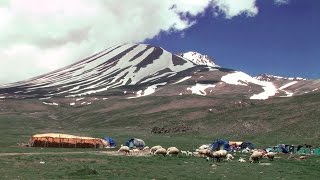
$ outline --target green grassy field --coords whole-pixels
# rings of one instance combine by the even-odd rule
[[[216,163],[216,167],[211,166],[213,162],[206,162],[203,158],[187,157],[135,157],[111,156],[101,153],[102,149],[82,149],[34,148],[19,147],[16,143],[27,143],[32,134],[54,132],[97,137],[111,136],[115,139],[118,145],[123,144],[128,138],[135,137],[144,139],[148,146],[161,144],[166,147],[175,146],[184,150],[193,150],[202,144],[207,144],[218,138],[242,141],[248,140],[254,143],[257,148],[262,148],[280,143],[293,144],[311,144],[318,147],[320,143],[320,94],[312,94],[291,98],[278,98],[265,101],[243,101],[239,106],[240,99],[224,97],[208,97],[188,96],[166,97],[150,97],[128,100],[111,99],[106,101],[97,101],[90,106],[76,107],[71,107],[62,103],[59,107],[47,106],[36,100],[8,100],[0,103],[0,154],[7,153],[41,153],[30,155],[0,155],[0,175],[5,179],[142,179],[260,179],[318,179],[320,175],[318,169],[320,157],[308,157],[306,161],[288,160],[285,155],[271,163],[266,159],[262,161],[272,164],[268,166],[256,164],[231,162]],[[175,127],[181,124],[192,128],[186,132],[161,134],[152,134],[151,129],[156,126],[161,127]],[[66,152],[79,152],[79,154],[66,154]],[[40,165],[40,160],[46,163]],[[53,152],[57,154],[49,154]]]
[[[52,155],[48,154],[36,155],[12,156],[0,156],[0,163],[1,167],[0,172],[2,179],[319,179],[319,168],[320,162],[318,157],[310,157],[306,160],[302,161],[292,160],[288,160],[287,156],[283,155],[273,161],[263,159],[260,164],[256,163],[240,163],[236,161],[216,163],[208,162],[202,158],[192,157],[164,157],[160,156],[154,157],[111,156],[104,155],[103,153],[88,153],[79,154],[58,154]]]

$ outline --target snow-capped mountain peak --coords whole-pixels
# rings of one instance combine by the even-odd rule
[[[213,59],[207,55],[203,55],[197,52],[189,51],[190,52],[182,53],[178,54],[178,55],[187,59],[198,65],[206,65],[212,67],[220,67],[219,65],[215,64]]]
[[[282,80],[289,80],[293,81],[291,80],[300,81],[307,80],[307,79],[299,77],[284,77],[278,76],[267,74],[261,74],[255,77],[255,79],[257,79],[261,81],[267,81]]]

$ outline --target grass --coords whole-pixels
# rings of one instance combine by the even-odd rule
[[[209,97],[187,96],[165,97],[147,97],[129,100],[109,99],[105,101],[98,101],[89,106],[78,107],[74,108],[62,103],[59,107],[46,106],[35,100],[7,100],[0,103],[0,174],[3,179],[139,179],[255,179],[317,179],[319,162],[319,157],[310,157],[305,161],[291,161],[285,156],[272,162],[270,166],[265,166],[247,163],[243,164],[236,162],[220,163],[215,167],[211,166],[212,162],[207,162],[202,158],[172,157],[137,157],[109,156],[98,152],[106,150],[95,149],[26,148],[18,146],[17,143],[27,143],[32,134],[52,132],[58,132],[77,135],[99,137],[110,136],[114,138],[118,145],[124,144],[127,139],[133,137],[143,138],[149,146],[161,144],[166,147],[175,146],[184,150],[195,150],[199,145],[210,143],[216,139],[238,140],[243,141],[248,140],[254,143],[257,148],[261,148],[281,143],[292,144],[302,144],[307,143],[319,147],[320,135],[319,129],[320,125],[320,94],[312,94],[290,98],[277,98],[265,101],[245,101],[240,105],[236,103],[242,99],[223,97]],[[181,124],[192,126],[192,130],[185,133],[165,134],[152,134],[151,130],[153,126],[165,127],[176,126]],[[23,155],[1,156],[2,153],[40,153],[32,155]],[[189,102],[193,102],[182,108],[173,105],[180,102]],[[83,152],[76,154],[66,154],[66,152]],[[158,108],[160,112],[150,111]],[[166,106],[173,107],[162,110]],[[46,163],[40,165],[40,160]],[[194,116],[198,113],[202,116]]]
[[[305,161],[287,160],[287,156],[283,155],[278,159],[271,161],[263,159],[260,164],[240,163],[235,161],[218,163],[207,162],[203,158],[189,157],[145,157],[107,156],[102,154],[86,153],[87,154],[55,155],[39,155],[17,156],[10,156],[0,157],[0,164],[1,166],[0,173],[3,179],[227,179],[314,179],[318,179],[318,167],[320,164],[318,157],[311,157]],[[39,163],[44,161],[44,164]]]

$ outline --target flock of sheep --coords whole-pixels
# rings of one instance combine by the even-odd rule
[[[234,156],[225,150],[212,151],[209,149],[209,145],[203,145],[201,146],[193,152],[180,150],[178,148],[174,147],[170,147],[166,149],[160,145],[154,146],[150,148],[151,147],[145,146],[146,147],[140,149],[136,148],[131,150],[128,146],[123,146],[122,144],[118,151],[119,153],[123,153],[126,155],[135,155],[143,153],[144,154],[156,155],[171,156],[173,155],[178,156],[179,154],[183,156],[187,156],[204,157],[208,162],[211,158],[213,160],[211,161],[221,162],[221,160],[225,159],[228,161],[234,160]],[[252,150],[246,149],[249,151],[244,151],[252,154],[250,156],[248,160],[250,163],[259,162],[264,157],[268,158],[271,160],[273,160],[276,154],[275,152],[268,152],[257,150]],[[240,157],[238,161],[241,162],[246,162],[245,158]]]

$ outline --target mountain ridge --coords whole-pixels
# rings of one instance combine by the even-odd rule
[[[122,97],[128,99],[146,96],[170,96],[192,94],[204,96],[217,96],[221,95],[240,96],[244,99],[267,99],[273,97],[290,97],[296,95],[318,91],[320,86],[320,82],[316,81],[301,79],[276,78],[276,76],[266,75],[263,78],[269,78],[269,80],[258,77],[252,77],[244,72],[223,68],[219,66],[209,57],[196,52],[189,52],[180,54],[181,56],[169,52],[162,48],[146,44],[123,44],[110,47],[78,62],[52,72],[23,81],[0,86],[0,96],[2,99],[11,98],[31,98],[48,99],[58,97],[72,98],[88,96]],[[70,104],[75,102],[71,98]]]

